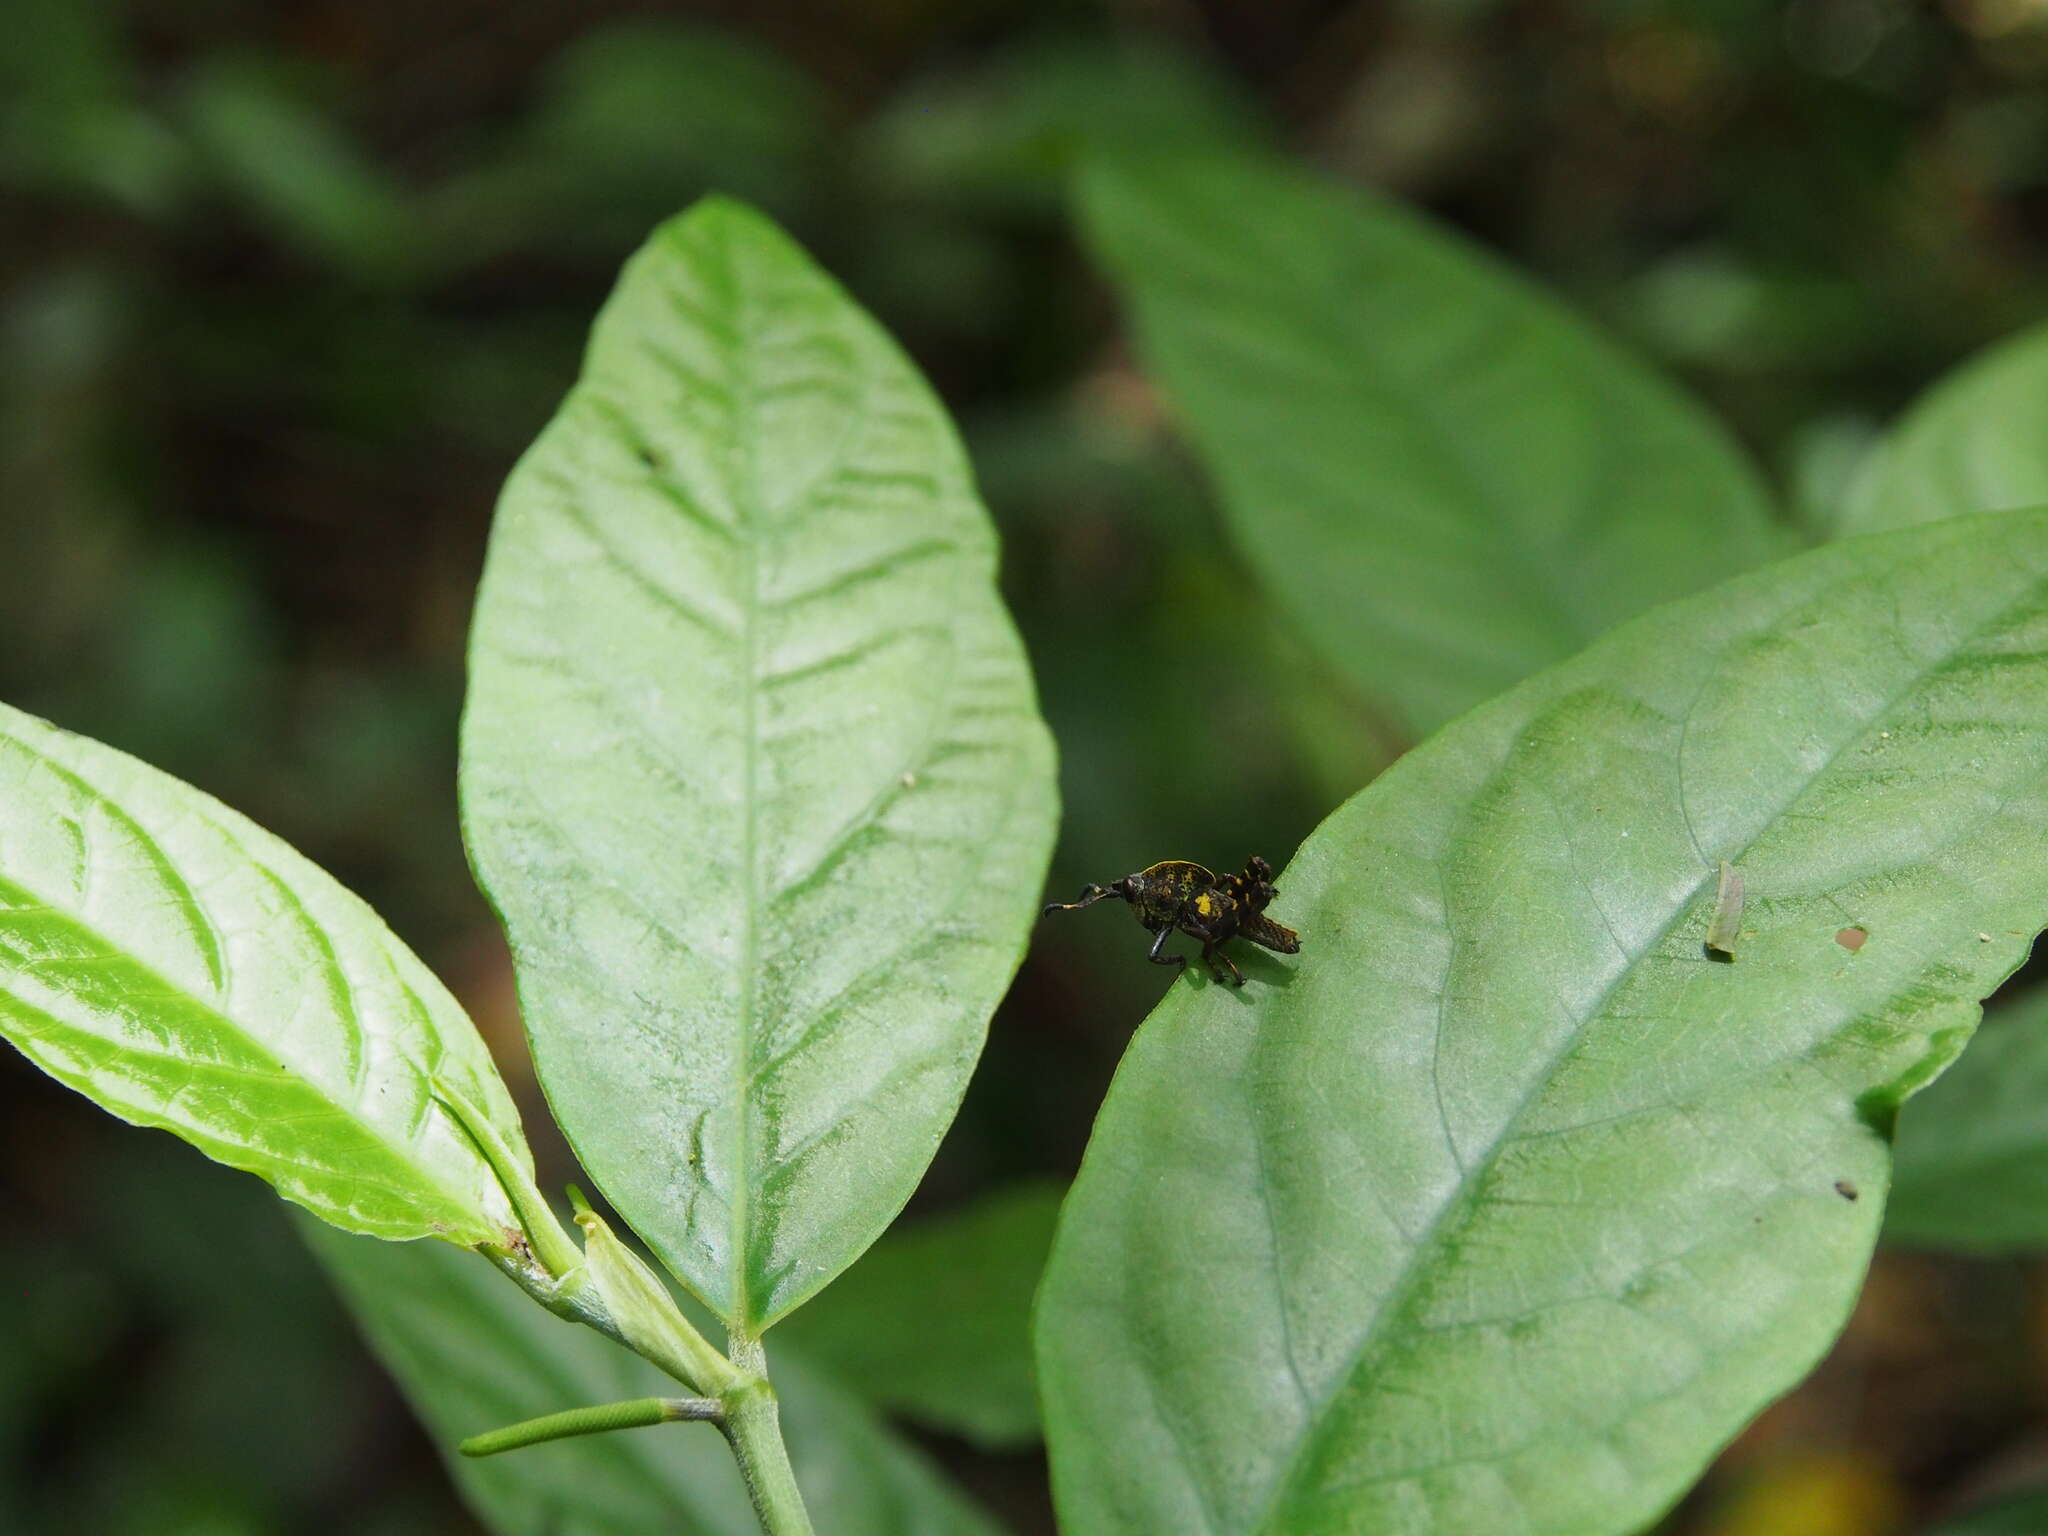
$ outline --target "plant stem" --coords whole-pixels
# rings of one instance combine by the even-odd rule
[[[628,1346],[698,1393],[723,1398],[745,1382],[746,1375],[714,1347],[683,1317],[668,1286],[635,1254],[623,1244],[573,1187],[577,1223],[585,1232],[585,1258],[611,1320]]]
[[[765,1356],[759,1341],[734,1333],[728,1338],[728,1358],[749,1380],[725,1396],[725,1416],[720,1425],[734,1453],[765,1536],[814,1536],[813,1528],[798,1489],[779,1427],[779,1404],[766,1375]]]
[[[483,1457],[556,1439],[685,1420],[719,1420],[725,1411],[717,1400],[697,1398],[685,1399],[651,1397],[568,1410],[521,1422],[466,1439],[458,1447],[464,1456]]]
[[[457,1123],[492,1169],[522,1225],[527,1242],[541,1267],[558,1282],[568,1280],[582,1264],[582,1257],[536,1185],[529,1167],[497,1133],[486,1116],[448,1084],[435,1082],[434,1099]]]

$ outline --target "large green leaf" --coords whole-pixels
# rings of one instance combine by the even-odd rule
[[[432,1245],[374,1245],[307,1225],[302,1229],[381,1357],[433,1434],[474,1511],[500,1536],[754,1536],[760,1532],[731,1454],[712,1426],[681,1424],[554,1442],[477,1461],[455,1455],[453,1445],[470,1434],[561,1409],[676,1392],[675,1383],[609,1340],[538,1309],[485,1262]],[[823,1529],[833,1536],[991,1536],[992,1528],[922,1457],[895,1439],[828,1376],[778,1347],[771,1363],[796,1476]]]
[[[1980,354],[1933,387],[1903,417],[1857,475],[1836,531],[1847,534],[1903,527],[1958,515],[2048,504],[2048,325],[2028,330]]]
[[[1037,1315],[1037,1349],[1057,1491],[1068,1531],[1612,1534],[1638,1530],[1684,1489],[1722,1442],[1818,1359],[1847,1316],[1880,1224],[1895,1104],[1950,1060],[2048,915],[2048,514],[2004,514],[1838,544],[1655,612],[1449,727],[1337,811],[1282,874],[1274,915],[1303,933],[1298,959],[1247,954],[1244,989],[1177,983],[1129,1048],[1064,1211]],[[1724,858],[1744,873],[1747,897],[1738,958],[1716,962],[1702,948]]]
[[[1891,1240],[1993,1253],[2048,1249],[2048,991],[2039,991],[2012,1005],[1998,1008],[1964,1059],[1900,1118],[1894,1191],[1885,1231]]]
[[[476,1031],[444,988],[363,903],[277,839],[204,794],[119,752],[0,705],[0,1030],[42,1069],[128,1122],[170,1130],[218,1161],[262,1175],[284,1196],[339,1227],[390,1239],[436,1235],[461,1244],[506,1243],[517,1222],[490,1165],[441,1101],[454,1098],[522,1162],[527,1158],[516,1112]]]
[[[889,338],[765,219],[715,199],[663,227],[630,265],[597,324],[583,377],[506,487],[480,598],[463,741],[464,822],[479,874],[506,920],[540,1075],[584,1166],[665,1262],[730,1324],[752,1333],[802,1301],[869,1244],[906,1200],[952,1115],[1039,898],[1055,813],[1051,754],[1019,643],[994,591],[995,542],[949,422]]]
[[[1022,1446],[1039,1438],[1039,1419],[1029,1346],[1031,1303],[1048,1254],[1063,1187],[1036,1182],[992,1195],[959,1212],[908,1223],[888,1232],[818,1303],[796,1315],[776,1337],[795,1343],[872,1402],[917,1422],[992,1447]]]
[[[1274,162],[1193,154],[1152,158],[1098,157],[1081,178],[1081,204],[1090,241],[1133,307],[1140,348],[1212,474],[1244,556],[1309,638],[1358,684],[1425,731],[1658,602],[1691,592],[1767,559],[1779,545],[1758,479],[1721,431],[1663,381],[1618,353],[1530,285],[1413,213],[1358,192],[1344,193]]]

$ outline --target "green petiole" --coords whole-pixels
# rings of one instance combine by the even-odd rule
[[[463,1456],[484,1457],[558,1439],[677,1421],[722,1421],[724,1406],[714,1399],[649,1397],[563,1411],[510,1425],[463,1440],[458,1447]]]

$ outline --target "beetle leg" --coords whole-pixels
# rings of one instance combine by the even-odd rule
[[[1238,913],[1228,911],[1207,924],[1185,912],[1179,924],[1180,930],[1201,941],[1203,958],[1215,980],[1220,983],[1226,980],[1224,969],[1228,970],[1232,985],[1242,986],[1244,980],[1243,975],[1229,958],[1221,952],[1220,946],[1236,933]]]
[[[1244,897],[1247,905],[1255,911],[1262,911],[1278,894],[1272,883],[1273,871],[1271,865],[1263,857],[1254,855],[1247,862],[1245,872],[1241,878],[1245,888]]]
[[[1218,944],[1214,941],[1205,943],[1202,957],[1208,964],[1212,975],[1217,982],[1222,983],[1226,980],[1224,973],[1226,968],[1229,974],[1228,984],[1241,987],[1244,983],[1244,976],[1229,957],[1223,953]]]
[[[1184,968],[1187,962],[1185,955],[1168,955],[1163,953],[1163,946],[1173,931],[1169,926],[1158,930],[1148,953],[1148,958],[1152,963],[1180,968]]]

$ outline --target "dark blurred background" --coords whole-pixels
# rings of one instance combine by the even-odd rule
[[[1363,6],[1316,0],[877,0],[837,7],[781,0],[671,7],[537,0],[9,0],[0,52],[0,696],[184,775],[281,833],[370,899],[455,987],[492,1039],[540,1132],[500,941],[463,865],[452,789],[465,627],[496,488],[571,380],[584,331],[621,261],[655,222],[711,187],[756,200],[789,226],[904,343],[958,416],[1006,541],[1005,578],[1064,756],[1060,889],[1168,857],[1276,860],[1405,744],[1307,659],[1248,586],[1063,217],[1062,169],[1076,142],[1242,134],[1418,200],[1542,279],[1706,395],[1816,525],[1878,423],[1969,350],[2048,313],[2048,5],[2041,1],[1463,0]],[[0,1070],[0,1531],[200,1536],[471,1531],[436,1461],[255,1181],[214,1169],[166,1137],[122,1128],[6,1053]],[[1672,1523],[1689,1536],[1887,1536],[2048,1461],[2048,1301],[2035,1268],[1885,1255],[1852,1332],[1817,1378],[1741,1440]],[[1024,1176],[1069,1174],[1125,1036],[1162,987],[1125,923],[1048,928],[995,1022],[986,1066],[917,1206],[938,1211]],[[1021,1530],[1048,1530],[1038,1462],[925,1441]]]

